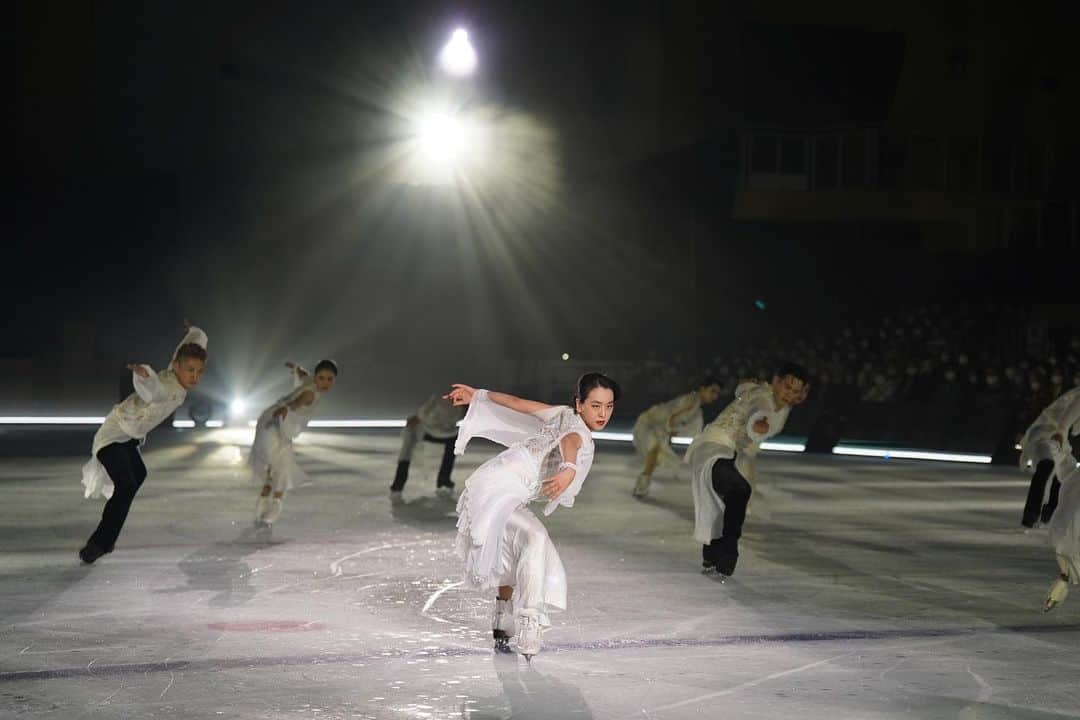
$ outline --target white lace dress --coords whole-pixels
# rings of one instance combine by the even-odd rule
[[[300,372],[302,368],[298,366],[293,371],[294,389],[262,412],[257,421],[256,432],[249,459],[253,481],[259,485],[270,484],[275,492],[289,490],[306,479],[306,475],[297,462],[292,441],[304,431],[312,417],[321,395],[311,379],[303,377]],[[306,391],[311,391],[314,396],[312,403],[306,406],[289,410],[284,419],[273,418],[275,409],[291,403]]]
[[[574,480],[557,500],[546,502],[542,514],[549,515],[560,506],[571,507],[591,467],[594,455],[594,444],[590,430],[572,408],[564,406],[553,407],[534,414],[516,412],[492,402],[484,390],[477,390],[461,425],[455,451],[460,455],[473,437],[483,437],[506,446],[506,450],[483,464],[468,478],[457,505],[459,518],[456,550],[465,563],[464,575],[466,584],[477,589],[492,590],[502,585],[515,585],[514,579],[521,576],[517,563],[521,558],[503,550],[516,543],[512,533],[507,532],[508,520],[517,512],[530,515],[526,504],[539,499],[542,482],[556,473],[561,460],[560,441],[570,433],[578,433],[583,441],[576,460],[577,469]],[[541,553],[529,556],[539,563],[525,574],[534,578],[543,606],[566,609],[566,575],[557,551],[542,529],[545,543]]]

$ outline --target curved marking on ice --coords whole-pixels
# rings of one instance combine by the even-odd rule
[[[421,611],[421,615],[429,617],[439,622],[449,623],[449,621],[437,616],[427,614],[429,610],[435,602],[441,595],[450,590],[463,584],[463,581],[458,581],[445,584],[430,595],[424,605]]]
[[[402,543],[385,543],[381,545],[364,549],[344,556],[330,563],[330,569],[332,576],[340,576],[343,574],[342,567],[343,563],[358,556],[377,551],[386,549],[403,547],[430,542],[429,540],[421,540]]]

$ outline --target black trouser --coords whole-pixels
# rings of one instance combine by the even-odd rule
[[[454,452],[457,436],[446,438],[437,438],[425,433],[422,439],[427,442],[444,445],[444,451],[437,477],[437,487],[453,487],[453,483],[450,478],[455,460]],[[410,465],[410,461],[399,461],[394,481],[391,487],[391,491],[399,492],[403,489],[407,480]]]
[[[1022,517],[1022,524],[1027,527],[1032,527],[1041,516],[1044,522],[1049,520],[1057,506],[1060,488],[1060,483],[1054,475],[1055,466],[1053,460],[1042,460],[1036,466],[1029,489]],[[1050,495],[1046,507],[1041,506],[1047,483],[1052,478]]]
[[[98,451],[97,458],[105,468],[114,485],[113,495],[105,504],[100,523],[88,542],[107,552],[111,552],[123,526],[135,495],[147,476],[147,471],[138,449],[138,441],[134,439],[126,442],[109,444]]]
[[[724,503],[723,537],[713,539],[710,544],[703,549],[703,554],[706,561],[718,555],[727,555],[738,554],[738,541],[741,536],[747,508],[752,492],[751,486],[736,468],[734,458],[730,459],[721,458],[716,460],[712,468],[712,487]]]

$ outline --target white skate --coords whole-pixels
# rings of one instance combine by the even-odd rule
[[[510,600],[504,600],[496,598],[496,604],[492,619],[492,628],[494,643],[494,649],[496,653],[508,654],[513,652],[510,646],[510,641],[514,631],[514,623],[512,603]]]
[[[1065,600],[1068,594],[1069,588],[1069,582],[1066,576],[1059,576],[1051,586],[1044,602],[1044,612],[1048,612]]]
[[[633,492],[634,497],[639,498],[647,497],[651,483],[651,476],[643,473],[638,476]]]
[[[283,498],[275,498],[271,498],[271,502],[262,516],[262,522],[268,525],[272,525],[280,516],[283,510]]]
[[[517,634],[515,638],[515,650],[529,661],[542,650],[542,632],[546,629],[543,615],[538,610],[522,610],[517,617]]]
[[[260,495],[257,499],[255,510],[254,521],[255,525],[258,526],[264,524],[264,517],[269,508],[270,501],[271,499],[269,495],[264,496]]]

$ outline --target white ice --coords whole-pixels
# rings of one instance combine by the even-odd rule
[[[154,435],[145,455],[150,472],[115,551],[91,567],[80,567],[75,553],[98,521],[101,503],[82,500],[78,457],[0,458],[0,717],[53,718],[794,718],[1015,718],[1080,717],[1080,592],[1050,614],[1041,613],[1042,599],[1057,570],[1042,533],[1017,531],[1027,477],[1009,468],[800,456],[762,457],[758,475],[772,481],[754,502],[736,576],[723,585],[699,573],[700,548],[690,538],[692,510],[687,480],[661,475],[644,503],[631,498],[635,459],[625,446],[603,444],[578,504],[545,520],[568,570],[570,610],[554,616],[545,651],[531,662],[491,655],[489,621],[492,601],[459,587],[452,502],[434,496],[434,474],[441,447],[424,445],[400,506],[389,502],[397,445],[394,435],[310,433],[299,451],[311,481],[292,491],[270,536],[250,528],[256,493],[242,460],[245,432],[225,430]],[[458,484],[490,453],[482,447],[461,460],[453,475]]]

